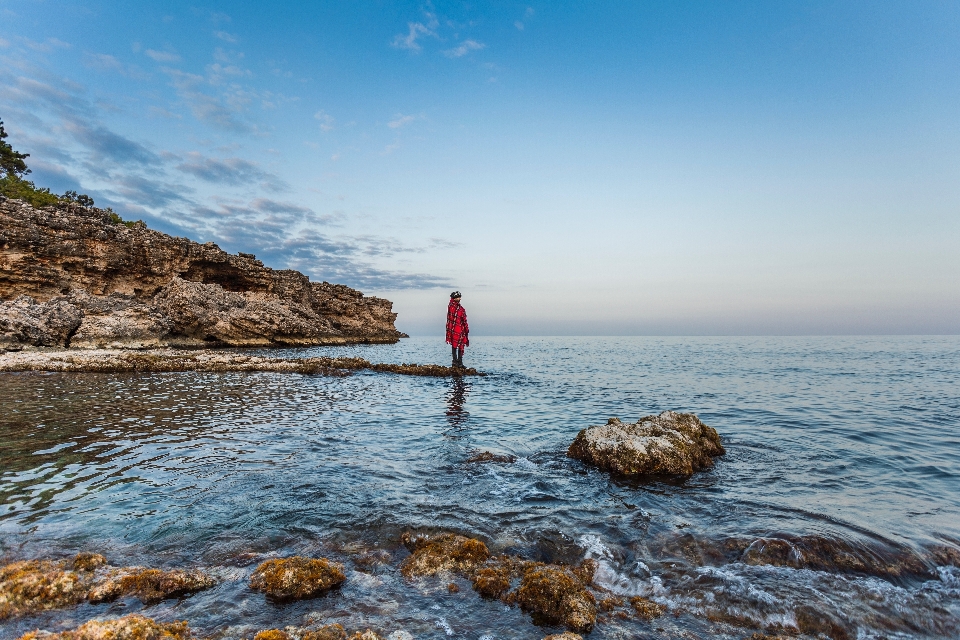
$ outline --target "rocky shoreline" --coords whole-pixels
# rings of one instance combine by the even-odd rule
[[[284,358],[249,355],[240,350],[208,349],[197,350],[159,349],[147,350],[98,349],[94,350],[28,350],[0,353],[0,372],[58,372],[103,373],[149,372],[156,373],[179,372],[265,372],[336,376],[341,377],[363,370],[414,376],[439,377],[480,376],[486,375],[473,368],[459,368],[437,365],[372,363],[362,358],[338,358],[324,357],[302,358]]]
[[[252,254],[229,254],[213,243],[202,244],[149,229],[141,222],[123,222],[114,212],[73,203],[39,208],[0,195],[0,349],[55,347],[72,349],[241,346],[252,347],[306,346],[363,343],[393,343],[406,335],[396,330],[392,302],[337,284],[312,282],[301,272],[268,268]]]

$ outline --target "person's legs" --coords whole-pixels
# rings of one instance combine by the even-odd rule
[[[454,367],[458,366],[458,350],[456,346],[452,346],[452,365],[450,365]]]
[[[457,358],[457,362],[458,366],[463,367],[463,362],[464,348],[460,347],[458,350]]]

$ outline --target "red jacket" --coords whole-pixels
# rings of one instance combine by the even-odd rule
[[[446,329],[446,342],[457,348],[461,348],[469,346],[469,329],[466,312],[457,300],[451,300],[448,306]]]

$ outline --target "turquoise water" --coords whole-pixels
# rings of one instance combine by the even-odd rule
[[[0,550],[6,560],[99,550],[114,564],[203,567],[222,580],[210,591],[148,607],[132,600],[0,622],[0,638],[12,638],[32,628],[63,629],[91,617],[140,611],[158,619],[187,619],[200,635],[250,638],[257,629],[335,620],[348,628],[405,629],[416,637],[539,638],[558,629],[538,627],[520,610],[478,598],[465,580],[455,595],[442,579],[403,580],[396,567],[406,554],[398,539],[405,529],[452,530],[480,537],[494,549],[546,561],[575,562],[590,556],[601,562],[597,583],[615,594],[652,596],[673,613],[651,622],[612,620],[600,623],[589,637],[744,637],[771,624],[794,624],[812,609],[852,638],[935,638],[960,636],[960,573],[943,550],[960,548],[960,337],[814,338],[477,338],[464,359],[490,375],[456,380],[363,373],[344,378],[279,374],[0,374]],[[578,430],[613,416],[631,420],[667,409],[694,412],[720,432],[728,453],[710,470],[686,479],[619,480],[564,456]],[[245,584],[257,561],[295,553],[332,557],[348,565],[348,581],[340,591],[323,598],[284,605],[270,604]],[[394,345],[284,350],[276,355],[355,355],[382,362],[448,362],[449,352],[439,339],[413,338]],[[784,566],[752,563],[750,554],[775,537],[798,550]],[[517,456],[514,463],[471,464],[465,460],[480,449]],[[389,561],[371,569],[354,560],[369,550],[384,550]]]

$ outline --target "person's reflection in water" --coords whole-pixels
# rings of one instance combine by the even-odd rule
[[[453,385],[447,396],[447,408],[446,413],[447,419],[453,429],[461,429],[469,418],[469,412],[463,409],[467,395],[469,391],[469,386],[462,377],[458,376],[453,378]]]

